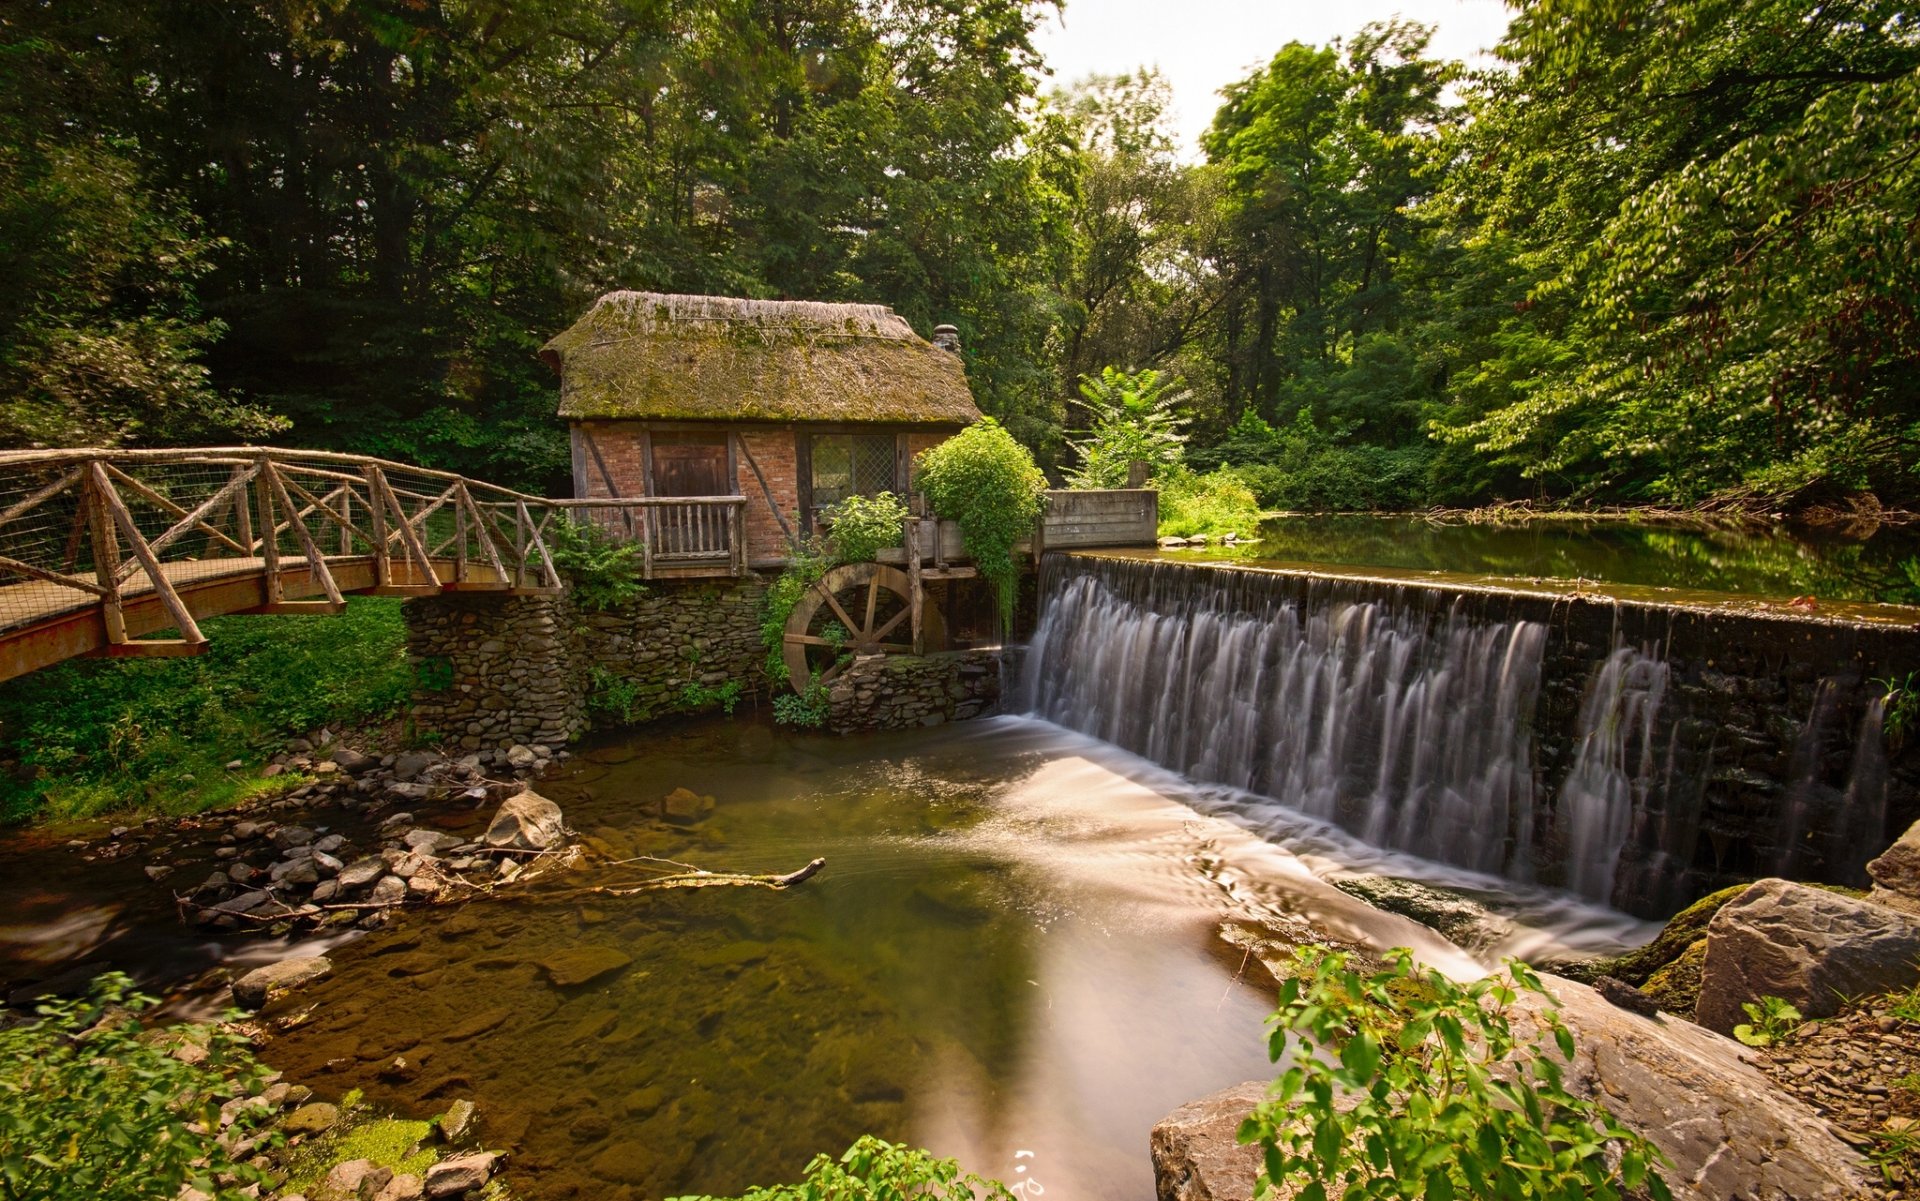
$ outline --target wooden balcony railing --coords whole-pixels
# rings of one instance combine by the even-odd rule
[[[748,563],[744,521],[746,496],[728,496],[556,500],[545,503],[568,511],[575,521],[591,522],[616,537],[638,542],[642,551],[642,574],[648,578],[694,575],[745,575]]]

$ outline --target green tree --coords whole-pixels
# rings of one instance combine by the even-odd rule
[[[1145,462],[1155,476],[1163,476],[1182,466],[1188,418],[1181,410],[1188,396],[1180,381],[1151,369],[1129,374],[1108,366],[1097,376],[1081,377],[1080,394],[1091,421],[1083,439],[1071,443],[1081,462],[1068,476],[1071,487],[1085,489],[1126,487],[1132,462]]]

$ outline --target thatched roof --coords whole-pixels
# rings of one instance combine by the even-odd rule
[[[759,300],[622,291],[602,296],[578,322],[546,344],[540,355],[561,374],[560,416],[569,419],[632,419],[966,424],[979,418],[959,357],[917,336],[905,321],[884,306]]]

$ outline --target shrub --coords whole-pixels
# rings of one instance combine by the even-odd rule
[[[1765,1047],[1785,1043],[1804,1020],[1801,1012],[1783,998],[1772,995],[1764,995],[1759,1003],[1747,1002],[1741,1005],[1750,1022],[1736,1025],[1732,1034],[1743,1044],[1756,1047]]]
[[[817,671],[810,675],[807,686],[804,690],[779,694],[773,700],[772,709],[776,722],[808,728],[818,728],[824,724],[830,711],[830,700],[827,688]]]
[[[825,1154],[818,1155],[807,1165],[805,1178],[800,1183],[751,1188],[738,1201],[1012,1201],[1012,1193],[1000,1182],[962,1173],[955,1159],[940,1159],[923,1150],[894,1144],[870,1135],[859,1138],[837,1161]],[[714,1201],[710,1198],[681,1198],[676,1201]]]
[[[906,503],[890,492],[882,492],[872,496],[850,496],[829,511],[834,558],[843,563],[875,561],[879,550],[901,545],[903,538],[903,523],[908,514]]]
[[[563,520],[553,525],[550,552],[556,569],[567,582],[575,605],[599,613],[625,604],[646,593],[640,578],[641,547],[636,543],[615,536],[596,523]]]
[[[1030,535],[1041,512],[1046,481],[1029,452],[991,418],[985,418],[918,457],[916,483],[938,516],[957,521],[982,578],[994,589],[1002,633],[1010,626],[1017,593],[1018,571],[1013,555],[1015,543]]]
[[[633,680],[622,677],[596,663],[589,670],[586,705],[590,714],[622,724],[630,724],[649,715],[639,703],[639,687]]]
[[[1261,508],[1254,493],[1235,468],[1222,467],[1204,476],[1182,469],[1161,480],[1159,533],[1163,536],[1222,535],[1230,533],[1251,537],[1258,529]]]
[[[1367,976],[1350,969],[1346,954],[1304,947],[1296,953],[1296,972],[1283,983],[1269,1046],[1272,1059],[1292,1062],[1239,1132],[1241,1142],[1259,1142],[1266,1158],[1254,1195],[1265,1196],[1282,1180],[1303,1201],[1334,1197],[1556,1199],[1619,1198],[1641,1189],[1660,1201],[1671,1195],[1654,1168],[1661,1153],[1593,1100],[1573,1095],[1563,1085],[1562,1065],[1575,1054],[1572,1035],[1549,1008],[1541,1019],[1560,1057],[1514,1033],[1510,1011],[1521,990],[1544,995],[1544,987],[1526,965],[1510,960],[1506,972],[1462,987],[1434,970],[1416,970],[1409,950],[1392,951],[1387,969]]]
[[[679,692],[679,702],[683,709],[692,712],[703,710],[712,705],[717,705],[728,717],[732,716],[743,693],[742,685],[736,680],[728,680],[718,685],[708,685],[696,680],[685,683]]]
[[[761,620],[761,640],[767,652],[765,671],[773,688],[790,682],[784,656],[785,626],[793,611],[809,590],[834,564],[834,558],[816,543],[797,545],[793,548],[787,566],[769,588],[762,601]]]
[[[258,1082],[261,1074],[241,1038],[215,1026],[174,1027],[165,1042],[144,1037],[136,1015],[156,1002],[136,992],[128,978],[115,972],[98,978],[87,1001],[55,1001],[40,1006],[38,1020],[0,1032],[0,1194],[12,1201],[52,1201],[55,1197],[111,1201],[175,1197],[185,1185],[222,1199],[241,1197],[238,1188],[265,1179],[258,1171],[235,1164],[217,1138],[221,1102]],[[168,1053],[182,1041],[192,1041],[207,1050],[206,1062],[194,1067]]]
[[[1098,378],[1083,375],[1078,389],[1093,419],[1086,438],[1069,443],[1081,455],[1081,467],[1067,475],[1070,487],[1081,489],[1119,488],[1126,486],[1131,462],[1147,462],[1156,478],[1180,468],[1187,436],[1184,430],[1190,419],[1178,411],[1189,395],[1177,377],[1163,376],[1153,369],[1129,374],[1107,366]]]

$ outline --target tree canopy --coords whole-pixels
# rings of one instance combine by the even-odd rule
[[[1196,469],[1232,466],[1268,505],[1410,507],[1508,498],[1804,504],[1865,491],[1908,505],[1920,494],[1920,255],[1920,37],[1909,12],[1884,0],[1518,0],[1494,64],[1476,72],[1432,56],[1426,27],[1395,20],[1322,47],[1291,43],[1226,91],[1194,162],[1167,130],[1168,85],[1152,70],[1051,82],[1032,41],[1043,0],[361,0],[24,0],[0,12],[0,261],[19,284],[0,297],[0,441],[13,445],[263,438],[412,459],[529,487],[564,487],[566,442],[535,347],[614,287],[889,304],[919,330],[958,325],[976,398],[1057,477],[1086,470],[1071,433],[1095,427],[1099,381],[1154,370],[1176,396]]]

